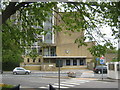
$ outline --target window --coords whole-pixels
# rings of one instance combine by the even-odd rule
[[[114,70],[114,64],[109,64],[109,70]]]
[[[35,58],[34,57],[33,62],[35,62]]]
[[[82,58],[80,61],[80,65],[84,65],[84,62]]]
[[[48,56],[49,54],[48,48],[44,48],[44,56]]]
[[[16,68],[16,70],[26,70],[23,68]]]
[[[50,49],[51,53],[51,56],[55,56],[56,54],[56,48],[55,47],[51,47],[51,51]]]
[[[19,70],[23,70],[25,69],[19,68],[16,69]]]
[[[73,65],[77,65],[77,60],[73,60]]]
[[[118,63],[117,66],[117,71],[120,71],[120,65]]]
[[[52,17],[49,17],[47,21],[44,22],[44,30],[48,32],[47,33],[44,37],[44,42],[47,43],[52,43],[52,32],[51,34],[52,30]]]
[[[41,62],[41,59],[39,57],[38,62]]]
[[[39,37],[39,42],[43,42],[42,39],[42,37]]]
[[[66,65],[69,66],[70,64],[70,60],[66,60]]]
[[[80,59],[79,63],[81,64],[79,65],[86,65],[86,60],[87,59],[84,58]]]
[[[38,48],[38,54],[41,55],[42,55],[42,48]]]
[[[27,62],[29,63],[29,58],[27,58]]]

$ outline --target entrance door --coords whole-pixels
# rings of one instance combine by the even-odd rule
[[[77,64],[77,60],[73,60],[73,65],[76,66]]]
[[[85,65],[86,64],[86,60],[87,59],[83,58],[81,59],[80,60],[80,65]]]

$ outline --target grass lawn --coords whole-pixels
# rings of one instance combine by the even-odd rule
[[[13,85],[1,84],[0,85],[0,89],[2,90],[8,90],[13,87],[15,87]],[[2,88],[3,89],[1,89],[1,88]]]

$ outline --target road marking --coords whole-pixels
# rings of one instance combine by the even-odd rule
[[[86,83],[84,82],[74,83],[73,81],[73,83],[69,83],[69,84],[80,85],[80,83]]]
[[[74,80],[76,79],[70,81],[66,81],[70,83],[72,82],[77,83],[79,82],[80,83],[91,82],[87,80]]]
[[[49,87],[37,87],[40,88],[46,88],[47,89]]]
[[[112,83],[110,82],[102,82],[105,83]]]
[[[61,86],[67,86],[72,87],[76,85],[74,84],[64,84],[60,83],[60,87]],[[59,85],[57,82],[56,84],[53,85]]]
[[[69,83],[73,83],[71,82],[76,83],[80,83],[91,82],[89,81],[66,81]]]
[[[64,84],[59,84],[62,86],[67,86],[72,87],[76,85]]]
[[[76,82],[81,81],[87,82],[89,80],[84,80],[74,79],[70,79]]]
[[[59,88],[59,86],[57,85],[51,85],[55,88]],[[37,87],[40,88],[47,88],[45,89],[49,88],[49,85],[45,86],[47,87]],[[60,86],[60,88],[68,88],[70,87]]]
[[[76,86],[76,85],[80,85],[82,83],[86,83],[91,81],[85,80],[81,80],[71,79],[69,80],[68,80],[64,82],[60,82],[60,88],[68,88]],[[54,83],[52,86],[55,88],[59,88],[59,84],[58,83]],[[45,87],[38,87],[41,88],[48,88],[50,86],[48,85]]]
[[[65,82],[61,82],[60,85],[62,84],[69,85],[80,85],[80,83],[71,83]],[[56,85],[58,85],[58,83],[53,83]],[[84,82],[83,81],[83,83],[84,83]]]
[[[59,88],[59,86],[57,85],[51,85],[55,88]],[[68,88],[70,87],[60,86],[60,88]]]

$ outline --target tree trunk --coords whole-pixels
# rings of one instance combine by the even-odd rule
[[[12,16],[11,15],[15,14],[17,10],[18,10],[22,7],[26,7],[32,2],[24,2],[20,3],[16,2],[10,2],[8,6],[6,8],[2,13],[2,23],[0,23],[0,24],[4,24],[7,20],[8,19]],[[16,6],[16,4],[17,4],[17,5]]]

